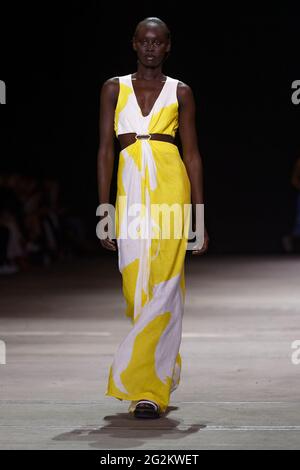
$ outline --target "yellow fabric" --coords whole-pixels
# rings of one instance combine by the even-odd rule
[[[117,180],[116,213],[116,236],[118,244],[119,267],[122,277],[124,299],[126,304],[125,313],[132,323],[132,328],[117,349],[109,373],[106,395],[122,400],[131,400],[129,411],[133,410],[137,400],[144,399],[155,401],[164,413],[169,403],[170,395],[179,385],[182,360],[179,350],[182,331],[182,321],[185,297],[184,263],[186,252],[187,239],[181,231],[181,238],[174,239],[175,223],[171,224],[171,239],[154,238],[148,242],[141,242],[140,238],[131,241],[121,238],[126,210],[120,196],[127,196],[131,202],[172,205],[177,203],[183,211],[184,204],[190,204],[191,188],[186,169],[178,149],[173,143],[152,140],[144,141],[138,140],[120,152]],[[120,129],[131,129],[141,121],[143,131],[175,135],[178,125],[178,106],[175,89],[177,80],[169,78],[168,86],[147,117],[143,118],[134,96],[129,76],[125,76],[120,82],[120,91],[115,113],[115,132],[120,134]],[[157,231],[162,234],[162,221],[151,213],[151,222],[158,225]]]

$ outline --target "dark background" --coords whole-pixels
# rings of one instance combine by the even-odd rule
[[[97,196],[96,163],[98,140],[99,95],[102,84],[106,78],[136,72],[136,58],[131,46],[131,38],[137,22],[148,16],[158,16],[168,24],[172,35],[172,49],[163,72],[192,86],[197,106],[197,128],[204,169],[205,207],[206,224],[211,238],[210,252],[227,252],[264,253],[282,251],[281,236],[290,229],[294,216],[296,191],[289,185],[294,160],[300,156],[299,125],[300,106],[291,103],[292,81],[300,79],[299,62],[299,39],[300,13],[295,10],[257,10],[244,7],[244,11],[202,7],[195,13],[195,3],[185,2],[180,8],[171,2],[153,4],[149,7],[103,3],[75,1],[65,7],[52,5],[28,6],[4,12],[4,27],[1,31],[1,77],[7,85],[7,104],[1,107],[1,171],[18,171],[41,176],[56,176],[62,184],[64,201],[87,221],[90,238],[95,240]],[[116,141],[115,171],[110,202],[114,202],[119,148]]]

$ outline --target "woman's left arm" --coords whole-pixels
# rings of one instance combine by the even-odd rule
[[[196,209],[196,204],[204,204],[203,177],[203,165],[202,160],[198,146],[198,143],[195,120],[195,102],[192,90],[190,87],[182,82],[178,82],[177,95],[179,107],[179,133],[182,146],[184,164],[185,164],[191,185],[191,200],[193,209],[194,219],[195,221]],[[200,254],[207,250],[209,238],[205,226],[204,229],[204,243],[200,250],[194,250],[193,253]]]

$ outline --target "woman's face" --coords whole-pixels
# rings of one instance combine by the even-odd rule
[[[166,54],[170,49],[170,42],[167,37],[166,30],[162,26],[155,24],[150,24],[146,25],[143,25],[139,27],[136,35],[133,39],[133,47],[137,54],[138,59],[144,66],[151,67],[156,67],[160,65],[165,58]]]

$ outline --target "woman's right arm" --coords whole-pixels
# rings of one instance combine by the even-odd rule
[[[98,186],[99,204],[110,203],[110,189],[114,163],[114,114],[118,96],[119,86],[118,78],[112,78],[105,81],[102,87],[100,95],[99,131],[99,146],[97,156],[97,178]],[[103,247],[116,251],[116,243],[108,238],[104,240],[100,240]]]

